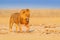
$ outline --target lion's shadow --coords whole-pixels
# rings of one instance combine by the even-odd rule
[[[35,31],[36,30],[30,30],[27,32],[23,30],[22,32],[18,31],[16,32],[15,30],[12,32],[19,33],[31,33]]]

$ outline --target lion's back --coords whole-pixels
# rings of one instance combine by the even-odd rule
[[[19,15],[20,17],[19,13],[15,13],[13,14],[12,14],[10,18],[10,22],[18,23],[19,21]]]

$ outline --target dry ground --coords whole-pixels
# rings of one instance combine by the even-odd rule
[[[54,18],[50,17],[52,18],[43,17],[37,18],[38,17],[33,18],[30,18],[30,28],[31,32],[27,33],[26,32],[20,33],[18,33],[14,32],[15,30],[14,28],[16,27],[12,28],[14,29],[13,32],[12,32],[9,32],[9,17],[0,17],[0,40],[60,40],[60,18],[56,17],[57,18]]]

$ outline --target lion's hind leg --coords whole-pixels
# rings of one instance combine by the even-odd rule
[[[22,24],[21,23],[19,28],[21,33],[22,31]]]
[[[11,21],[9,25],[11,25],[9,27],[9,31],[12,32],[12,28],[13,24]]]
[[[9,31],[12,32],[12,28],[14,21],[13,22],[13,17],[10,17],[9,26]]]

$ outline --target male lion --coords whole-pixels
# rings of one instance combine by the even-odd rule
[[[10,20],[10,24],[9,22],[10,28],[9,26],[10,33],[12,31],[12,27],[15,22],[16,26],[16,33],[18,31],[18,27],[20,24],[19,30],[20,28],[20,32],[22,32],[22,24],[26,26],[27,28],[27,33],[29,30],[29,22],[30,14],[30,10],[28,9],[23,9],[19,12],[21,13],[15,13],[11,15]]]

